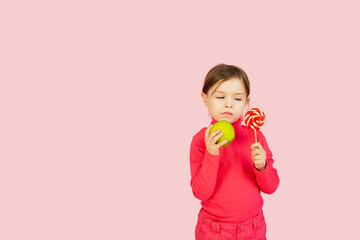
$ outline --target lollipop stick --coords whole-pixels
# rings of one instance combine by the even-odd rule
[[[256,130],[254,128],[255,136],[255,142],[257,142],[257,137]]]

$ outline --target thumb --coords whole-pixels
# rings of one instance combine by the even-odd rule
[[[213,125],[209,125],[206,130],[205,132],[205,136],[208,136],[211,129]]]

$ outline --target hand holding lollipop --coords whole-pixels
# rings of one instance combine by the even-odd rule
[[[245,118],[244,119],[246,126],[250,127],[250,128],[254,129],[255,135],[255,142],[257,142],[257,139],[256,130],[259,130],[262,125],[264,124],[265,118],[265,114],[260,109],[256,108],[252,108],[245,114]]]

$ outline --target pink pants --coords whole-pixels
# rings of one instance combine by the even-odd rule
[[[259,240],[266,240],[266,225],[262,210],[260,212],[257,216],[251,219],[239,224],[233,223],[229,223],[214,221],[207,217],[206,213],[201,209],[199,213],[198,218],[197,224],[195,230],[195,240],[241,240],[245,239],[250,240],[254,239]]]

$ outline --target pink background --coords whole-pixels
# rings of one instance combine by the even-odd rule
[[[201,202],[192,195],[190,180],[189,149],[192,136],[211,122],[200,96],[203,79],[210,68],[219,63],[236,64],[248,73],[251,83],[251,107],[260,107],[266,113],[266,122],[262,128],[272,151],[281,182],[276,192],[271,195],[264,194],[264,211],[268,226],[268,239],[355,239],[359,234],[359,139],[359,78],[360,46],[358,1],[181,1],[146,1],[52,1],[1,1],[0,6],[0,111],[0,239],[9,240],[19,239],[54,240],[194,239],[194,230]]]

